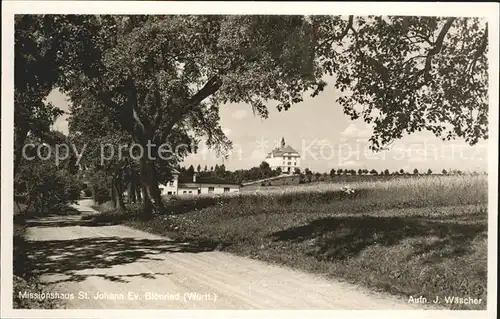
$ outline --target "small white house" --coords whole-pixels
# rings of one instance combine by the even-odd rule
[[[165,185],[160,183],[159,187],[162,195],[189,195],[212,194],[235,193],[240,192],[240,184],[232,182],[220,180],[197,180],[196,172],[193,176],[192,180],[179,180],[179,171],[174,171],[172,174],[173,176],[171,181]]]

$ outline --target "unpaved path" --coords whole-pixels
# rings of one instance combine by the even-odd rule
[[[73,294],[74,299],[65,301],[65,308],[148,309],[318,309],[359,310],[376,309],[388,310],[397,309],[421,309],[400,299],[376,294],[355,286],[326,279],[316,276],[217,251],[207,251],[161,237],[119,225],[99,226],[82,223],[79,216],[64,216],[32,221],[27,231],[34,268],[44,281],[53,285],[51,291],[60,293]],[[89,200],[82,200],[77,207],[83,214],[94,214]],[[155,300],[148,299],[152,294],[162,298]],[[95,299],[100,294],[101,298]]]

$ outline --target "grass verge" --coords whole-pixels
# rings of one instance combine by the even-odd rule
[[[139,213],[132,211],[123,216],[118,212],[103,213],[98,218],[115,220],[119,217],[121,223],[149,232],[168,236],[177,240],[214,242],[218,249],[339,279],[408,298],[421,296],[433,301],[438,295],[442,301],[450,297],[482,299],[480,304],[442,303],[443,307],[450,309],[486,309],[487,255],[487,190],[486,177],[435,177],[422,179],[393,180],[373,185],[357,185],[355,196],[345,198],[330,185],[294,192],[243,195],[226,197],[204,197],[174,200],[167,203],[167,208],[172,213],[146,221],[139,218]]]
[[[46,291],[46,286],[39,281],[36,277],[31,274],[31,270],[30,263],[27,251],[28,247],[25,237],[26,227],[20,224],[16,223],[14,224],[13,241],[13,246],[14,250],[13,255],[13,309],[52,309],[57,308],[57,304],[55,300],[47,298],[43,299],[21,297],[24,295],[39,295]]]

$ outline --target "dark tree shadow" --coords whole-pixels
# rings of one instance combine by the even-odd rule
[[[57,218],[61,219],[74,217],[82,215],[82,212],[70,206],[64,206],[62,207],[50,209],[50,212],[42,214],[38,212],[34,211],[30,211],[14,212],[14,222],[20,224],[25,224],[27,220],[36,220],[51,219]]]
[[[165,197],[165,207],[169,214],[175,214],[173,215],[188,213],[193,211],[200,210],[221,204],[237,203],[240,201],[244,201],[245,203],[262,200],[262,197],[258,195],[250,193],[246,193],[242,199],[242,197],[220,196],[208,196],[184,198],[180,197]],[[319,203],[331,203],[332,201],[347,200],[365,196],[367,190],[363,189],[358,189],[355,194],[347,195],[343,191],[339,190],[324,192],[297,194],[291,193],[279,194],[281,195],[274,199],[279,203],[285,205],[291,205],[298,201],[298,196],[302,196],[310,202]]]
[[[332,217],[315,220],[304,226],[296,227],[273,233],[270,237],[275,241],[293,241],[298,242],[315,239],[315,250],[307,253],[323,260],[343,260],[355,256],[368,247],[376,244],[386,246],[396,245],[406,238],[429,236],[440,238],[431,244],[421,245],[417,250],[417,254],[423,253],[446,247],[445,254],[440,254],[439,258],[454,257],[467,253],[470,246],[466,244],[487,230],[487,223],[456,223],[449,220],[436,221],[425,217],[384,217],[362,216],[350,216],[348,217]]]
[[[196,253],[214,250],[216,245],[207,242],[195,243],[190,243],[165,239],[142,239],[123,237],[94,237],[65,240],[26,241],[28,256],[28,261],[26,266],[31,274],[35,276],[46,275],[63,275],[64,279],[56,281],[82,281],[88,277],[97,276],[111,281],[126,282],[128,277],[155,278],[156,275],[169,275],[163,274],[148,273],[113,276],[105,274],[95,274],[94,272],[87,274],[81,272],[82,270],[99,269],[106,269],[114,266],[149,260],[164,260],[159,255],[165,253]]]
[[[227,201],[227,198],[214,197],[210,197],[206,197],[190,198],[176,198],[178,197],[170,198],[166,197],[165,204],[166,211],[170,212],[170,214],[182,214],[197,210],[201,210],[212,206],[216,206],[220,201]]]
[[[66,282],[79,282],[84,280],[90,277],[95,277],[102,278],[114,282],[125,283],[129,282],[128,278],[136,277],[147,279],[155,279],[159,276],[166,276],[174,273],[169,272],[167,273],[143,273],[120,275],[96,274],[84,274],[86,275],[72,273],[68,274],[66,278],[49,282],[49,284],[56,284]]]
[[[75,226],[92,227],[107,226],[120,224],[121,220],[112,220],[96,219],[92,218],[84,219],[80,216],[67,216],[64,218],[60,218],[57,216],[50,216],[42,218],[27,219],[22,223],[27,227],[70,227]]]

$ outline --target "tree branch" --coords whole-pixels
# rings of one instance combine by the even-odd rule
[[[207,97],[215,93],[222,85],[222,81],[221,77],[217,74],[217,75],[212,76],[202,88],[194,95],[189,99],[185,105],[188,107],[199,104],[200,103]]]
[[[167,133],[167,136],[175,125],[190,111],[192,107],[197,105],[203,101],[204,99],[213,94],[222,86],[222,79],[218,74],[211,77],[206,83],[199,91],[186,101],[183,104],[178,110],[171,118],[168,125],[164,128],[162,130]]]
[[[405,65],[416,59],[425,58],[426,58],[426,55],[416,55],[418,56],[414,56],[409,58],[405,61],[404,61],[402,65],[404,69]]]
[[[177,110],[172,116],[167,126],[162,128],[162,133],[167,134],[164,136],[168,136],[175,125],[195,106],[201,103],[203,100],[217,92],[223,84],[222,75],[232,70],[233,70],[239,66],[237,58],[236,60],[231,61],[228,66],[217,71],[217,74],[213,75],[205,84],[200,90],[191,97],[185,101],[181,103],[180,107]],[[158,137],[156,133],[155,134],[154,139]],[[158,128],[159,123],[154,127]],[[169,102],[172,102],[171,98]]]
[[[384,82],[388,80],[389,78],[389,71],[381,62],[376,59],[369,56],[366,56],[361,49],[359,45],[358,32],[353,28],[352,24],[350,28],[352,30],[355,36],[355,40],[356,44],[355,45],[356,49],[358,52],[362,61],[367,63],[374,67],[375,69],[380,75],[384,81]]]
[[[412,41],[413,38],[417,38],[422,40],[428,44],[432,46],[435,44],[429,39],[430,38],[423,36],[425,35],[419,34],[415,32],[415,34],[411,36],[405,35],[405,38],[409,40],[412,44],[421,43],[423,43],[420,41],[416,42]]]
[[[441,30],[435,42],[435,46],[430,50],[426,58],[425,67],[420,71],[418,75],[422,75],[423,73],[425,82],[426,82],[430,80],[430,75],[429,73],[431,68],[432,58],[433,56],[437,54],[441,51],[444,39],[454,21],[455,21],[455,18],[448,18],[445,24]]]
[[[471,73],[474,71],[476,63],[479,58],[485,51],[487,46],[488,30],[488,26],[486,26],[484,33],[481,39],[481,43],[474,55],[473,61],[471,62],[470,67],[468,67],[467,73]]]
[[[350,15],[346,26],[343,31],[339,35],[335,35],[329,38],[324,40],[323,42],[319,44],[317,48],[320,48],[328,44],[330,44],[334,41],[341,41],[347,34],[352,28],[353,24],[353,15]]]
[[[121,106],[113,101],[111,94],[107,91],[97,91],[96,89],[95,93],[96,99],[105,105],[113,106],[112,107],[117,110],[121,110]],[[128,133],[133,134],[133,127],[129,121],[126,121],[122,111],[120,111],[120,115],[118,119],[123,128],[128,132]]]

